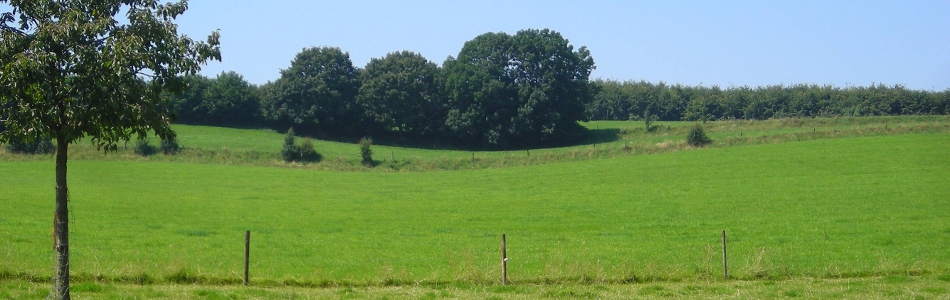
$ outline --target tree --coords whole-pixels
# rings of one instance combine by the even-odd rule
[[[419,54],[407,51],[389,53],[382,59],[373,58],[360,75],[361,85],[357,102],[370,122],[377,125],[373,133],[384,133],[395,131],[401,134],[409,134],[414,137],[433,136],[439,132],[444,123],[442,107],[443,102],[442,95],[443,86],[439,79],[439,67]]]
[[[287,162],[293,162],[299,160],[300,156],[295,140],[296,139],[295,134],[293,128],[290,128],[285,135],[284,143],[281,152],[283,159]]]
[[[181,95],[165,95],[172,99],[172,104],[177,115],[177,122],[186,124],[217,125],[227,126],[236,125],[251,125],[260,123],[260,102],[256,87],[250,84],[238,73],[232,71],[221,73],[214,78],[208,78],[199,74],[184,77],[185,87]]]
[[[348,54],[337,48],[321,47],[305,48],[296,55],[289,68],[281,71],[281,75],[266,92],[262,102],[263,116],[277,128],[295,127],[299,132],[340,136],[350,133],[356,126],[355,100],[359,89],[359,72],[353,66]]]
[[[372,151],[371,149],[373,141],[370,137],[363,137],[358,142],[360,150],[361,158],[361,163],[365,166],[372,167],[374,163],[372,155]]]
[[[450,59],[444,64],[449,74],[446,85],[450,100],[446,123],[453,134],[462,139],[493,147],[527,146],[561,144],[580,138],[585,129],[576,122],[587,120],[585,105],[591,101],[590,73],[594,68],[594,62],[585,46],[575,51],[568,41],[555,31],[530,29],[520,31],[513,36],[502,33],[487,33],[479,36],[465,44],[456,59]]]
[[[222,125],[247,125],[257,123],[260,117],[260,102],[254,87],[245,80],[243,76],[233,71],[220,73],[216,78],[212,80],[210,86],[204,91],[203,96],[202,107],[208,114],[207,124]]]
[[[183,88],[181,93],[176,93],[166,92],[165,97],[169,98],[172,108],[176,115],[175,122],[185,124],[202,124],[202,121],[208,119],[207,111],[202,109],[205,91],[212,85],[212,79],[199,74],[188,75],[183,77]]]
[[[7,129],[0,134],[0,142],[17,139],[33,139],[50,137],[56,141],[56,207],[53,227],[57,266],[54,281],[53,298],[69,299],[69,270],[67,161],[68,145],[86,136],[101,149],[115,151],[119,141],[128,141],[134,136],[145,138],[151,130],[164,140],[176,136],[169,125],[169,106],[161,95],[163,90],[181,91],[182,84],[181,73],[193,74],[209,59],[220,59],[219,34],[215,31],[203,43],[178,35],[174,19],[187,9],[187,1],[162,4],[149,0],[96,1],[90,0],[55,1],[0,0],[13,9],[0,15],[0,120]],[[118,12],[126,12],[124,17],[116,18]]]

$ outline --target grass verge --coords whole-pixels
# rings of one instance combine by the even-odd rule
[[[656,282],[641,284],[606,284],[584,285],[539,284],[506,286],[457,284],[435,285],[415,285],[388,287],[348,287],[314,288],[287,286],[213,286],[190,284],[137,285],[94,282],[78,282],[72,286],[72,295],[78,299],[317,299],[666,299],[675,298],[698,299],[765,299],[788,298],[821,299],[945,299],[950,296],[950,283],[946,282],[949,275],[935,276],[909,276],[893,275],[877,277],[842,279],[795,278],[784,280],[764,280],[742,281],[712,280],[677,282]],[[0,299],[44,299],[49,293],[49,284],[13,280],[0,282]]]

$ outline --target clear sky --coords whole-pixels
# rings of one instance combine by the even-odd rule
[[[800,83],[867,86],[873,83],[900,84],[913,89],[950,90],[950,1],[648,1],[396,1],[190,0],[189,9],[178,21],[180,32],[202,41],[212,30],[220,29],[223,61],[206,65],[201,73],[210,76],[230,70],[240,73],[251,83],[260,84],[277,79],[279,74],[304,47],[319,46],[339,47],[349,53],[355,66],[362,67],[372,58],[403,50],[414,51],[440,65],[449,56],[456,56],[464,43],[485,32],[516,33],[519,29],[548,28],[559,32],[577,48],[587,45],[597,65],[592,78],[632,80],[726,87]]]

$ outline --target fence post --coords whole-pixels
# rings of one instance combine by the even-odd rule
[[[724,229],[722,232],[722,246],[723,260],[723,264],[724,278],[728,279],[727,257],[726,238],[726,232]]]
[[[508,261],[506,254],[506,241],[505,234],[502,234],[501,239],[501,245],[502,267],[502,279],[503,285],[507,285],[507,259]]]
[[[250,231],[246,229],[245,235],[244,268],[244,284],[245,286],[249,285],[249,251],[250,235]]]

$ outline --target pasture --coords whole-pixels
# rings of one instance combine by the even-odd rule
[[[514,167],[675,152],[689,149],[683,139],[694,122],[654,122],[654,129],[648,132],[641,121],[592,121],[581,124],[591,129],[590,137],[579,145],[539,149],[502,151],[483,151],[468,149],[448,149],[434,145],[429,148],[415,148],[383,143],[372,146],[376,168],[362,167],[356,141],[336,141],[314,140],[314,147],[324,158],[318,163],[284,163],[279,154],[284,138],[283,134],[269,130],[238,129],[187,125],[174,125],[184,150],[176,155],[153,155],[144,157],[133,153],[134,141],[122,146],[115,153],[104,153],[88,142],[82,142],[70,146],[70,160],[143,161],[257,166],[342,171],[406,172],[472,170]],[[781,143],[811,140],[920,133],[950,133],[950,116],[899,116],[895,117],[820,118],[810,119],[783,119],[756,121],[740,120],[708,122],[702,126],[713,140],[712,148]],[[0,149],[0,161],[27,160],[50,160],[49,156],[12,155]],[[158,145],[158,138],[151,137],[151,145]]]
[[[252,230],[253,272],[255,279],[323,284],[369,284],[460,281],[489,284],[496,281],[499,234],[508,233],[513,282],[556,282],[674,280],[717,276],[719,230],[730,233],[735,278],[782,278],[790,276],[842,277],[909,272],[945,272],[950,264],[950,205],[944,197],[949,193],[950,135],[933,134],[826,140],[702,150],[515,168],[449,172],[399,173],[334,172],[299,169],[128,161],[74,161],[70,166],[73,271],[79,276],[132,277],[142,275],[160,279],[179,273],[226,283],[240,278],[243,230]],[[42,275],[50,272],[49,228],[53,169],[49,161],[16,161],[0,164],[4,188],[0,195],[0,239],[12,242],[0,251],[0,271]]]
[[[347,172],[240,164],[194,163],[187,155],[138,158],[112,154],[111,158],[80,158],[70,162],[72,272],[75,281],[96,293],[105,289],[117,294],[158,290],[153,298],[213,298],[207,295],[232,295],[237,298],[277,297],[298,291],[301,297],[343,297],[351,291],[366,297],[489,297],[517,298],[633,295],[658,298],[668,294],[719,297],[745,291],[753,295],[878,295],[885,290],[904,291],[899,295],[947,296],[946,280],[950,274],[950,183],[950,136],[932,119],[938,132],[893,134],[861,128],[880,128],[882,124],[827,124],[811,131],[870,132],[868,137],[839,136],[806,138],[799,142],[763,142],[643,155],[619,155],[514,167],[453,171],[407,172]],[[0,255],[0,295],[10,298],[33,297],[30,291],[44,288],[53,268],[50,226],[53,203],[53,162],[47,157],[27,158],[7,155],[0,165]],[[730,126],[741,126],[745,136],[778,136],[785,130],[807,134],[804,126],[734,123],[708,123],[714,139],[727,140]],[[202,150],[217,147],[212,137],[232,129],[178,127],[182,143]],[[251,281],[261,293],[228,286],[241,283],[244,230],[251,230]],[[516,287],[500,288],[499,241],[502,232],[508,235],[509,277]],[[266,151],[260,139],[282,139],[279,133],[260,131],[259,137],[227,144],[235,151]],[[730,282],[722,279],[720,233],[724,229],[729,235]],[[624,128],[627,135],[668,134],[637,132],[633,124],[592,122],[594,126]],[[420,155],[440,156],[453,151],[416,149]],[[477,152],[480,156],[512,154]],[[317,286],[329,290],[300,290]]]

